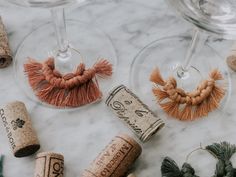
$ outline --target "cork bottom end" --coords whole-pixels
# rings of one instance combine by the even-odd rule
[[[141,141],[146,142],[150,140],[153,136],[163,128],[165,127],[165,123],[161,121],[161,122],[156,125],[155,128],[154,128],[150,131],[145,134],[141,139]]]
[[[10,65],[12,61],[12,60],[11,56],[5,55],[0,55],[0,68],[4,68]]]
[[[4,65],[6,61],[6,58],[2,57],[0,57],[0,65]]]
[[[234,55],[232,55],[228,57],[226,61],[229,67],[234,71],[236,71],[236,56]]]
[[[22,157],[29,156],[33,154],[39,150],[40,149],[40,145],[39,144],[35,144],[35,145],[26,146],[26,147],[20,149],[14,153],[15,157],[20,157],[18,158]]]

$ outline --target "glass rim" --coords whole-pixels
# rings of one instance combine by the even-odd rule
[[[38,2],[39,3],[35,2],[34,4],[32,0],[26,3],[24,2],[26,1],[20,0],[22,1],[16,0],[6,0],[8,3],[19,6],[23,7],[38,8],[58,8],[67,6],[71,6],[72,4],[77,3],[81,5],[84,5],[85,3],[89,3],[88,0],[81,0],[81,2],[77,2],[77,0],[59,0],[56,2],[40,2],[42,3]]]
[[[229,21],[225,20],[225,21],[210,19],[211,18],[206,18],[206,16],[200,14],[196,15],[196,13],[194,13],[193,9],[188,8],[184,5],[183,4],[183,0],[177,0],[179,1],[173,0],[167,0],[168,3],[171,8],[175,10],[175,12],[185,19],[187,21],[193,24],[197,27],[209,33],[214,34],[225,39],[229,39],[232,40],[236,39],[236,21],[235,19],[235,23],[229,23]],[[236,16],[235,14],[235,18],[236,20]]]

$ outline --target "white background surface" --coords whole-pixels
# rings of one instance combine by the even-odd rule
[[[30,113],[42,147],[40,151],[54,151],[64,154],[66,168],[65,177],[77,177],[89,164],[112,138],[119,132],[125,132],[133,135],[106,107],[103,101],[100,103],[81,110],[67,112],[45,108],[27,99],[18,88],[14,80],[13,73],[13,67],[11,66],[6,69],[0,70],[0,104],[15,100],[20,100],[25,102]],[[164,0],[125,0],[103,1],[101,0],[80,8],[74,7],[67,9],[67,18],[81,20],[86,22],[95,23],[111,37],[115,47],[119,61],[114,86],[122,83],[128,85],[129,68],[133,58],[145,45],[156,39],[167,36],[190,33],[191,31],[191,25],[177,17],[167,6]],[[166,128],[164,129],[148,143],[142,144],[143,148],[143,153],[141,157],[135,165],[134,169],[138,177],[160,177],[160,166],[163,159],[166,155],[173,157],[181,166],[184,161],[187,154],[198,147],[200,143],[207,145],[212,142],[226,140],[236,144],[236,140],[235,135],[236,131],[235,108],[236,104],[235,99],[235,84],[233,84],[233,91],[230,103],[225,113],[219,112],[215,113],[209,118],[200,120],[193,122],[180,122],[166,117],[161,110],[153,105],[154,111],[158,113],[166,123]],[[50,20],[50,16],[49,11],[38,9],[23,8],[10,5],[4,1],[0,0],[0,13],[5,23],[9,36],[10,42],[13,52],[16,52],[17,47],[25,36],[27,34],[38,26]],[[33,176],[34,168],[34,156],[18,159],[13,157],[8,144],[8,140],[2,125],[0,125],[0,152],[6,155],[4,170],[5,177],[17,177],[15,176],[28,177]],[[202,153],[192,156],[191,160],[199,176],[204,177],[212,176],[214,171],[215,161]],[[228,41],[216,40],[213,44],[224,56],[228,50]],[[236,76],[232,71],[233,82],[235,82]],[[208,168],[204,167],[208,164]]]

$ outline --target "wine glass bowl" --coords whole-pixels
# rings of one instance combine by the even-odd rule
[[[182,36],[173,36],[162,38],[152,42],[141,50],[136,56],[132,63],[130,73],[130,85],[141,98],[152,107],[156,108],[156,101],[152,93],[153,84],[149,80],[152,70],[158,67],[164,79],[174,76],[178,82],[178,77],[176,76],[176,72],[180,66],[181,67],[188,49],[190,43],[192,39],[190,35],[186,35]],[[207,42],[202,45],[200,50],[195,53],[188,73],[189,77],[185,78],[178,83],[178,87],[183,88],[189,92],[195,90],[201,81],[208,78],[209,73],[212,69],[217,68],[221,70],[224,78],[223,84],[227,91],[225,97],[222,102],[221,107],[222,109],[227,106],[227,104],[231,91],[231,82],[230,75],[224,61],[218,53]]]
[[[50,8],[55,7],[62,6],[74,3],[82,3],[88,0],[7,0],[10,2],[17,5],[29,7],[35,7],[46,8]]]
[[[77,51],[71,50],[75,62],[74,67],[76,67],[79,63],[83,61],[86,65],[87,69],[88,68],[92,67],[99,57],[103,57],[109,60],[113,65],[113,70],[115,73],[116,59],[116,53],[114,49],[111,41],[108,36],[104,32],[99,29],[95,28],[90,24],[74,20],[68,20],[67,25],[68,39],[73,46],[74,49],[78,49],[81,54],[80,56]],[[31,87],[28,82],[28,79],[24,71],[23,65],[28,61],[28,57],[31,57],[42,63],[51,55],[51,49],[57,48],[56,35],[55,37],[54,29],[51,23],[47,23],[42,25],[38,28],[33,31],[27,36],[25,38],[20,45],[15,56],[14,65],[14,73],[17,84],[26,96],[31,100],[44,106],[54,108],[58,108],[45,103],[41,102],[34,93]],[[111,79],[101,80],[99,79],[100,84],[100,88],[103,93],[107,93],[110,85],[113,80]],[[32,45],[32,43],[36,43],[37,40],[37,45]],[[91,41],[93,41],[93,45],[91,45]],[[70,109],[76,109],[75,107]],[[102,43],[104,45],[99,45]]]
[[[64,5],[69,5],[76,2],[79,3],[87,2],[87,0],[24,0],[20,1],[16,0],[10,0],[12,3],[23,6],[32,7],[51,8],[52,23],[47,23],[38,27],[28,35],[27,35],[19,46],[16,53],[14,63],[14,73],[17,84],[27,97],[36,102],[48,107],[72,109],[80,107],[85,105],[94,103],[101,100],[101,92],[104,93],[108,92],[109,86],[113,80],[111,79],[102,80],[92,78],[83,85],[85,89],[81,89],[82,82],[70,88],[56,86],[47,80],[44,74],[44,82],[39,81],[37,87],[33,87],[30,81],[32,78],[36,83],[38,78],[38,74],[31,76],[26,68],[26,64],[29,65],[29,58],[34,59],[38,64],[42,64],[50,58],[53,58],[52,64],[55,70],[58,74],[64,82],[65,81],[64,76],[72,75],[76,77],[75,73],[77,72],[78,66],[84,65],[84,70],[88,70],[93,67],[96,62],[100,59],[106,59],[108,64],[112,64],[113,72],[115,71],[117,56],[113,44],[108,35],[98,28],[97,28],[95,24],[81,22],[76,20],[65,21]],[[54,91],[52,93],[57,95],[47,100],[38,95],[40,89],[45,82],[47,82]],[[99,87],[87,88],[88,83],[98,84],[99,81]],[[76,104],[65,103],[66,96],[70,101],[76,99]],[[57,97],[57,103],[50,103],[54,97]],[[75,94],[69,98],[71,89]],[[96,92],[97,96],[89,97],[91,95]],[[33,72],[38,73],[44,69],[41,69]],[[46,94],[51,94],[46,92],[42,91]],[[58,93],[62,93],[60,97]],[[83,95],[90,95],[83,97]],[[81,97],[78,96],[80,93]],[[83,73],[81,73],[81,78]]]
[[[201,29],[217,35],[227,39],[236,39],[236,1],[234,0],[176,0],[169,0],[166,2],[169,2],[170,6],[180,14],[183,18],[196,26]]]
[[[211,48],[208,42],[206,33],[201,33],[202,31],[206,31],[211,34],[217,34],[218,36],[230,39],[236,39],[236,0],[168,0],[171,7],[175,10],[186,20],[194,25],[194,35],[191,37],[182,36],[176,37],[170,37],[154,41],[142,49],[140,53],[134,58],[131,68],[130,77],[130,82],[131,88],[135,90],[145,101],[151,105],[154,101],[154,96],[152,92],[153,88],[159,88],[153,90],[160,90],[156,92],[156,96],[161,100],[163,96],[165,100],[167,98],[171,101],[164,104],[158,102],[165,112],[170,115],[183,120],[183,117],[179,116],[178,111],[181,111],[181,107],[177,107],[179,108],[177,112],[173,113],[178,105],[191,107],[191,109],[183,109],[182,113],[187,115],[187,120],[192,120],[191,114],[187,114],[189,110],[197,110],[197,107],[207,102],[210,104],[213,102],[207,101],[211,96],[206,97],[194,107],[193,103],[190,104],[183,101],[180,105],[170,93],[172,92],[166,93],[167,87],[165,87],[163,93],[160,87],[162,81],[161,75],[166,79],[170,77],[174,77],[175,83],[171,88],[180,88],[182,92],[189,93],[200,88],[200,83],[209,78],[209,73],[217,69],[224,79],[216,84],[220,83],[224,97],[222,96],[217,103],[217,108],[226,108],[231,92],[231,81],[229,72],[225,60],[221,58],[217,51]],[[152,71],[155,71],[151,80],[156,83],[153,85],[150,80],[150,78]],[[154,70],[157,66],[160,70],[160,74],[158,70]],[[167,110],[170,108],[174,108],[171,110]],[[204,114],[209,116],[212,114]],[[213,96],[213,91],[211,93]]]

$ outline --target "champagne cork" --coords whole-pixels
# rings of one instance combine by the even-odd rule
[[[133,139],[131,138],[127,135],[117,135],[110,143],[99,155],[92,163],[89,168],[84,171],[82,175],[82,177],[123,177],[130,167],[140,155],[142,150],[140,145]]]
[[[63,155],[57,153],[49,152],[45,152],[37,154],[36,158],[36,162],[35,169],[34,177],[63,177],[64,173],[64,159]]]
[[[163,127],[164,127],[164,122],[153,113],[138,97],[123,85],[121,85],[112,90],[106,101],[107,106],[114,112],[116,116],[124,122],[137,136],[140,140],[144,142],[148,141],[151,137]]]
[[[12,61],[12,56],[11,51],[9,46],[7,34],[3,23],[1,17],[0,18],[0,68],[4,68],[10,65]]]
[[[0,108],[0,116],[3,122],[3,124],[6,130],[7,136],[9,140],[11,148],[16,158],[17,157],[23,157],[31,155],[35,153],[40,147],[38,139],[32,125],[30,118],[28,114],[25,106],[24,103],[17,101],[10,103],[5,106],[2,108]]]

